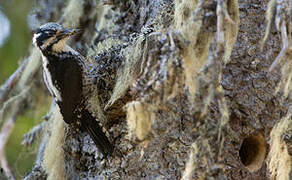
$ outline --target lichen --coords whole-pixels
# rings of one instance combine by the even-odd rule
[[[144,140],[150,131],[152,122],[154,119],[154,115],[150,108],[147,104],[136,101],[132,101],[132,102],[127,104],[126,106],[127,110],[127,123],[129,130],[130,136],[134,136],[135,135],[137,136],[139,140]]]
[[[56,105],[53,111],[52,109],[52,113],[47,129],[48,133],[47,136],[47,140],[46,147],[44,152],[43,163],[42,165],[47,174],[47,179],[52,180],[57,179],[55,180],[60,180],[65,178],[66,176],[64,168],[64,158],[62,146],[64,142],[64,126],[65,124],[57,106]]]
[[[287,147],[285,143],[282,138],[282,135],[289,129],[291,129],[291,112],[286,115],[286,116],[282,118],[280,122],[275,125],[270,134],[270,150],[268,154],[267,163],[269,170],[271,174],[271,178],[279,179],[289,179],[290,175],[292,160],[287,150]]]

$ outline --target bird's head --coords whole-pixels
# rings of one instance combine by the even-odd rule
[[[75,34],[80,31],[77,29],[73,29],[69,30],[64,28],[64,27],[59,24],[55,23],[46,23],[38,28],[34,33],[33,42],[42,52],[47,51],[60,52],[67,51],[68,47],[67,48],[66,42],[69,38],[71,36]]]

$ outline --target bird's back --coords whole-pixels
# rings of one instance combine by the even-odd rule
[[[54,59],[58,59],[52,55],[47,57],[50,62],[48,66],[51,73],[52,79],[54,84],[60,92],[61,96],[61,100],[58,100],[57,103],[59,105],[61,113],[65,122],[70,123],[76,121],[73,113],[80,105],[81,107],[83,97],[82,96],[82,91],[83,83],[82,79],[83,75],[83,68],[79,61],[81,60],[68,53],[63,55],[63,57],[59,57],[59,61],[54,61]]]

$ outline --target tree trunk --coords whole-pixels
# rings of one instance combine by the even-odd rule
[[[283,39],[283,31],[275,26],[274,17],[279,19],[287,28],[289,39],[290,35],[289,16],[290,18],[289,3],[271,1],[268,8],[268,0],[216,0],[131,0],[127,1],[107,0],[102,3],[91,0],[48,1],[42,0],[39,7],[35,9],[34,19],[36,26],[49,21],[57,21],[67,27],[79,27],[84,30],[72,43],[74,48],[87,57],[87,63],[93,67],[92,74],[98,80],[88,86],[94,91],[89,96],[88,107],[108,132],[115,149],[111,156],[104,158],[86,133],[75,132],[74,128],[64,123],[56,105],[52,107],[50,117],[43,130],[45,144],[43,153],[39,153],[41,158],[32,171],[24,179],[142,179],[292,179],[291,166],[292,143],[290,106],[291,102],[289,93],[290,85],[289,72],[279,67],[292,67],[289,63],[289,52],[273,70],[269,71],[270,66],[279,53]],[[261,45],[266,29],[271,31],[261,51]],[[266,11],[269,11],[266,22]],[[38,60],[40,56],[34,56]]]

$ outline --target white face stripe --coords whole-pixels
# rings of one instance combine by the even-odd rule
[[[33,44],[36,46],[37,46],[36,41],[36,39],[42,34],[40,33],[36,33],[38,34],[34,34],[33,40]]]
[[[65,37],[67,38],[62,39],[52,46],[52,50],[55,52],[60,52],[73,51],[75,51],[71,49],[66,43],[69,38],[70,37]],[[52,43],[52,42],[56,37],[54,36],[46,40],[44,44],[40,47],[38,47],[42,50],[44,49]],[[36,42],[37,38],[42,34],[40,33],[36,33],[38,34],[34,34],[33,40],[33,44],[36,46],[37,46]]]
[[[41,50],[44,49],[51,44],[51,42],[57,37],[54,36],[52,37],[51,37],[46,40],[45,41],[42,45],[43,46],[39,47]],[[36,47],[37,45],[37,43],[36,42],[38,37],[41,36],[41,33],[36,33],[38,34],[34,34],[33,41],[33,43]]]

